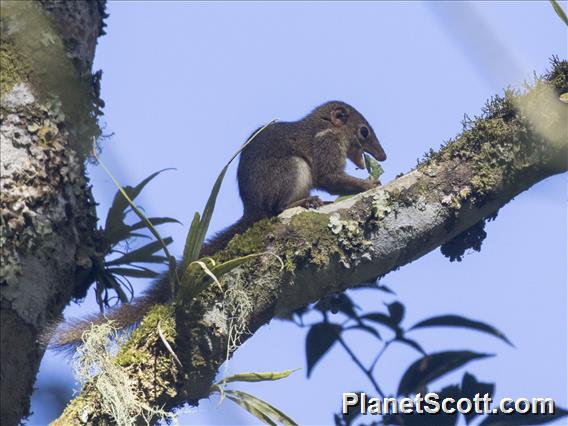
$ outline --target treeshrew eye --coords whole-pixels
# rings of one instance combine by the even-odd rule
[[[367,138],[369,134],[369,129],[366,127],[364,126],[359,129],[360,133],[363,138]]]

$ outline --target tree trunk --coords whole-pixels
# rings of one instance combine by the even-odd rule
[[[521,192],[547,177],[567,171],[568,165],[568,142],[566,93],[568,89],[568,62],[553,61],[553,70],[524,93],[507,91],[505,98],[494,98],[486,105],[483,117],[466,124],[463,133],[437,152],[433,152],[413,170],[384,186],[313,211],[297,208],[286,211],[278,218],[260,221],[245,233],[234,238],[225,249],[214,256],[218,262],[253,253],[273,252],[283,260],[284,267],[270,255],[262,256],[248,262],[223,277],[222,286],[212,285],[200,295],[191,308],[160,305],[150,311],[113,361],[97,376],[88,380],[80,396],[71,402],[55,424],[105,424],[115,422],[119,416],[134,422],[148,417],[156,419],[160,414],[155,407],[175,408],[187,402],[195,404],[200,399],[208,396],[216,373],[226,356],[276,315],[284,314],[321,298],[374,279],[402,266],[442,245],[443,253],[452,258],[459,257],[468,246],[477,246],[483,234],[483,226],[472,226],[496,215],[499,209]],[[167,341],[181,362],[176,361],[163,340]],[[113,389],[113,396],[104,390]]]
[[[69,302],[76,282],[90,270],[94,247],[96,219],[90,188],[84,175],[84,163],[92,138],[99,135],[97,124],[100,103],[91,71],[97,37],[102,34],[105,2],[2,1],[1,14],[1,90],[0,109],[1,131],[1,224],[0,317],[2,330],[0,345],[2,360],[0,371],[0,424],[9,426],[18,424],[23,417],[29,415],[29,397],[44,350],[37,337],[44,326],[58,316]]]

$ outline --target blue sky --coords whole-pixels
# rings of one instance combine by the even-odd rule
[[[180,254],[192,212],[202,209],[215,178],[225,162],[255,128],[272,119],[297,120],[319,104],[334,98],[348,102],[361,111],[372,125],[388,155],[383,183],[414,167],[421,154],[459,133],[464,113],[477,115],[486,100],[507,86],[518,87],[535,72],[543,73],[552,54],[566,58],[566,30],[547,2],[269,2],[194,3],[178,2],[110,2],[107,35],[100,39],[94,66],[103,70],[102,95],[107,104],[103,124],[111,138],[103,143],[103,159],[123,184],[134,184],[156,170],[172,166],[178,170],[165,173],[146,188],[139,201],[150,215],[178,217],[185,225],[166,228],[174,238],[173,252]],[[516,346],[516,350],[493,338],[471,332],[447,330],[417,332],[415,336],[428,351],[463,348],[498,354],[493,358],[471,364],[466,368],[481,380],[497,382],[497,396],[552,397],[562,406],[568,406],[566,176],[555,176],[535,186],[502,209],[496,221],[489,223],[481,253],[470,254],[460,263],[451,263],[437,250],[383,279],[407,306],[407,325],[434,315],[456,313],[490,323],[506,333]],[[304,369],[284,381],[240,387],[280,407],[300,424],[328,424],[339,407],[341,392],[371,388],[340,348],[336,348],[317,366],[310,380],[305,380],[304,330],[278,320],[263,328],[235,354],[228,371],[275,371],[300,367]],[[73,386],[71,370],[62,357],[48,353],[43,362],[29,424],[43,424],[57,415],[57,403],[49,392],[50,387]],[[226,400],[220,407],[215,398],[181,417],[181,424],[254,424],[256,420]],[[225,228],[241,216],[234,166],[224,182],[210,231]],[[401,374],[418,356],[405,346],[388,350],[378,370],[383,387],[393,393]],[[100,169],[91,165],[89,172],[101,215],[107,210],[116,189]],[[355,336],[350,340],[363,359],[371,359],[376,349],[367,338]],[[384,300],[370,292],[356,302],[368,309],[379,310]],[[65,315],[73,316],[95,309],[92,298],[83,304],[70,306]],[[461,379],[463,370],[439,382],[453,383]]]

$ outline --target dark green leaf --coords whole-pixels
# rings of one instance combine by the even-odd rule
[[[345,331],[350,330],[360,330],[365,331],[373,335],[379,339],[379,340],[383,340],[382,339],[378,331],[372,327],[366,325],[362,323],[360,324],[359,324],[347,327],[344,329]]]
[[[395,340],[398,342],[403,343],[410,346],[419,352],[424,355],[426,355],[426,353],[422,347],[415,341],[404,337],[398,336]]]
[[[148,239],[152,238],[148,235],[140,233],[130,232],[126,237],[119,241],[117,241],[117,243],[124,240],[134,238],[143,238]]]
[[[215,183],[209,197],[203,212],[203,214],[198,226],[196,236],[196,243],[191,254],[192,261],[198,259],[210,222],[214,209],[219,191],[230,162],[229,162],[222,170]]]
[[[327,352],[337,340],[342,329],[338,324],[322,323],[314,324],[310,329],[307,335],[306,340],[307,370],[307,376],[309,377],[313,369],[317,363]]]
[[[376,288],[384,292],[395,295],[396,293],[391,289],[385,285],[379,284],[378,284]]]
[[[400,324],[404,316],[404,312],[405,310],[404,305],[403,305],[399,302],[394,302],[392,303],[387,305],[390,317],[392,318],[393,322],[397,324],[397,325]]]
[[[184,269],[188,267],[189,264],[198,258],[192,258],[193,254],[196,250],[198,231],[200,220],[200,214],[197,212],[195,212],[186,240],[184,248],[183,259],[184,265]]]
[[[244,400],[236,395],[232,395],[231,391],[226,391],[225,394],[227,398],[235,403],[254,416],[260,420],[265,424],[272,426],[277,426],[277,423],[273,420],[261,409],[255,404],[249,400]]]
[[[126,213],[125,211],[129,204],[128,200],[124,197],[120,191],[117,191],[112,204],[107,214],[107,217],[105,225],[105,231],[110,235],[115,234],[115,229],[119,228],[123,224],[123,220]],[[164,169],[151,174],[151,175],[146,178],[134,187],[128,186],[123,187],[124,191],[127,193],[131,200],[135,199],[146,185],[159,174],[167,170],[172,170],[170,169]]]
[[[182,224],[181,222],[176,219],[167,217],[152,217],[147,220],[155,226],[167,223],[173,223]],[[142,221],[141,221],[129,226],[129,227],[131,231],[139,229],[145,228],[148,226]]]
[[[108,268],[107,270],[109,273],[116,274],[123,276],[131,277],[136,278],[157,278],[160,274],[156,272],[146,268],[142,269],[126,268],[117,267],[115,268]]]
[[[129,299],[119,283],[117,281],[112,274],[105,272],[99,276],[99,278],[106,288],[111,288],[118,294],[119,298],[122,303],[128,303]]]
[[[287,426],[296,426],[297,424],[288,416],[280,410],[268,403],[250,394],[241,391],[231,390],[226,390],[225,393],[226,397],[234,402],[262,421],[270,425],[276,425],[278,422]]]
[[[111,260],[105,264],[108,266],[125,265],[129,265],[134,262],[145,263],[161,263],[166,264],[168,260],[165,256],[155,255],[151,255],[144,258],[144,260],[132,260],[129,262],[125,262],[123,258],[121,257],[117,259]],[[130,255],[130,252],[126,253]]]
[[[550,2],[555,11],[562,21],[568,26],[568,18],[566,14],[557,1],[558,0],[550,0]]]
[[[269,252],[264,253],[256,253],[232,259],[226,262],[213,266],[214,262],[211,258],[205,257],[200,261],[195,261],[189,264],[185,269],[182,281],[191,283],[190,287],[185,288],[182,297],[184,300],[191,301],[214,281],[220,285],[218,281],[222,276],[249,260],[256,257],[268,255],[272,255],[280,262],[282,269],[284,266],[279,256]],[[188,277],[192,274],[191,265],[196,265],[200,264],[208,269],[204,271],[200,276]],[[212,265],[205,265],[208,261]]]
[[[168,260],[162,256],[153,256],[154,253],[162,249],[162,241],[154,241],[147,244],[140,248],[133,250],[118,258],[105,263],[109,266],[134,263],[136,262],[141,263],[164,263]],[[171,237],[163,238],[163,243],[168,245],[174,241]]]
[[[478,382],[476,378],[472,375],[466,372],[463,377],[461,387],[463,396],[473,401],[473,400],[477,393],[482,398],[486,393],[491,397],[493,396],[495,388],[494,384]],[[469,414],[465,414],[466,422],[468,425],[478,414],[472,410]]]
[[[394,322],[392,318],[382,313],[372,313],[361,316],[361,320],[367,320],[375,322],[386,326],[392,329],[396,334],[399,330],[398,324]]]
[[[507,338],[504,334],[492,326],[482,322],[476,321],[457,315],[444,315],[427,319],[416,324],[408,330],[420,328],[438,326],[463,327],[487,333],[492,335],[504,341],[509,345],[514,346]]]
[[[262,254],[252,254],[246,256],[235,258],[221,264],[215,266],[211,268],[211,271],[219,278],[245,262],[253,258],[260,256]]]
[[[122,223],[111,229],[104,229],[104,236],[108,244],[112,246],[122,241],[135,237],[144,237],[148,238],[148,236],[143,234],[132,232],[139,229],[147,228],[147,224],[143,221],[139,221],[132,225],[127,225]],[[162,218],[156,218],[149,218],[148,220],[152,225],[156,226],[167,223],[181,223],[175,219],[166,217]]]
[[[207,257],[200,260],[194,261],[187,266],[183,272],[181,282],[183,285],[181,289],[180,297],[183,303],[191,304],[194,299],[212,283],[216,282],[220,285],[219,281],[217,277],[210,268],[213,268],[214,261],[210,258]]]
[[[164,242],[161,236],[153,225],[149,222],[144,214],[135,204],[127,191],[122,186],[102,161],[98,158],[96,150],[96,139],[93,137],[92,153],[94,157],[112,180],[127,203],[134,212],[141,220],[145,222],[150,232],[160,243],[170,266],[170,281],[172,289],[172,294],[174,294],[178,284],[177,275],[171,266],[175,266],[175,259],[168,251],[166,242]],[[162,171],[160,171],[147,178],[134,189],[141,188],[154,177]],[[109,211],[109,217],[118,214]],[[121,209],[122,213],[120,214],[124,215],[124,209]],[[112,226],[104,227],[110,229]],[[109,231],[112,236],[113,232]]]
[[[133,260],[129,262],[124,262],[124,259],[122,257],[108,262],[106,265],[109,266],[126,265],[130,265],[134,262],[145,263],[166,264],[168,259],[164,256],[158,255],[151,255],[144,258],[144,260]]]
[[[486,358],[492,356],[491,354],[486,354],[467,351],[446,351],[422,357],[411,365],[404,374],[399,384],[398,391],[398,395],[406,395],[418,392],[429,383],[450,372],[459,368],[473,360]]]

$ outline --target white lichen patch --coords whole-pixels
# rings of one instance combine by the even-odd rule
[[[94,212],[89,201],[82,161],[72,147],[58,101],[52,100],[45,104],[38,104],[28,87],[24,84],[15,86],[7,95],[3,96],[0,111],[0,152],[2,160],[0,167],[0,213],[1,217],[0,242],[3,248],[0,255],[0,279],[3,285],[2,297],[24,318],[33,326],[44,322],[45,308],[61,288],[61,280],[66,279],[71,286],[76,265],[88,268],[93,247],[89,244],[91,240],[89,224],[94,224]],[[61,271],[70,271],[68,276],[58,275]]]
[[[460,209],[464,200],[468,200],[468,199],[472,192],[471,186],[467,185],[460,189],[456,189],[452,192],[443,196],[441,199],[441,204],[450,208],[456,210]]]
[[[27,83],[20,82],[15,85],[8,93],[2,95],[0,99],[0,103],[2,106],[4,108],[13,110],[33,103],[35,102],[35,98],[30,87]]]
[[[295,207],[286,210],[279,215],[279,218],[283,220],[285,222],[290,219],[294,216],[296,215],[307,211],[308,210],[302,207]]]
[[[14,114],[8,114],[2,121],[0,128],[0,153],[2,161],[0,168],[0,187],[5,187],[5,178],[16,172],[24,169],[27,161],[27,152],[17,147],[31,145],[32,139],[28,131],[22,127],[20,118]]]
[[[345,253],[349,253],[349,256],[340,256],[340,261],[345,268],[351,268],[352,264],[362,259],[368,261],[372,259],[372,243],[364,238],[362,227],[363,225],[355,220],[347,219],[341,219],[339,213],[334,213],[330,215],[328,226],[332,233],[336,235],[339,246],[343,249]]]
[[[385,218],[393,209],[392,204],[390,200],[390,193],[386,191],[380,191],[372,196],[372,211],[373,215],[377,220],[381,220]]]
[[[328,226],[334,234],[338,234],[343,228],[343,224],[338,213],[333,213],[330,217]]]

